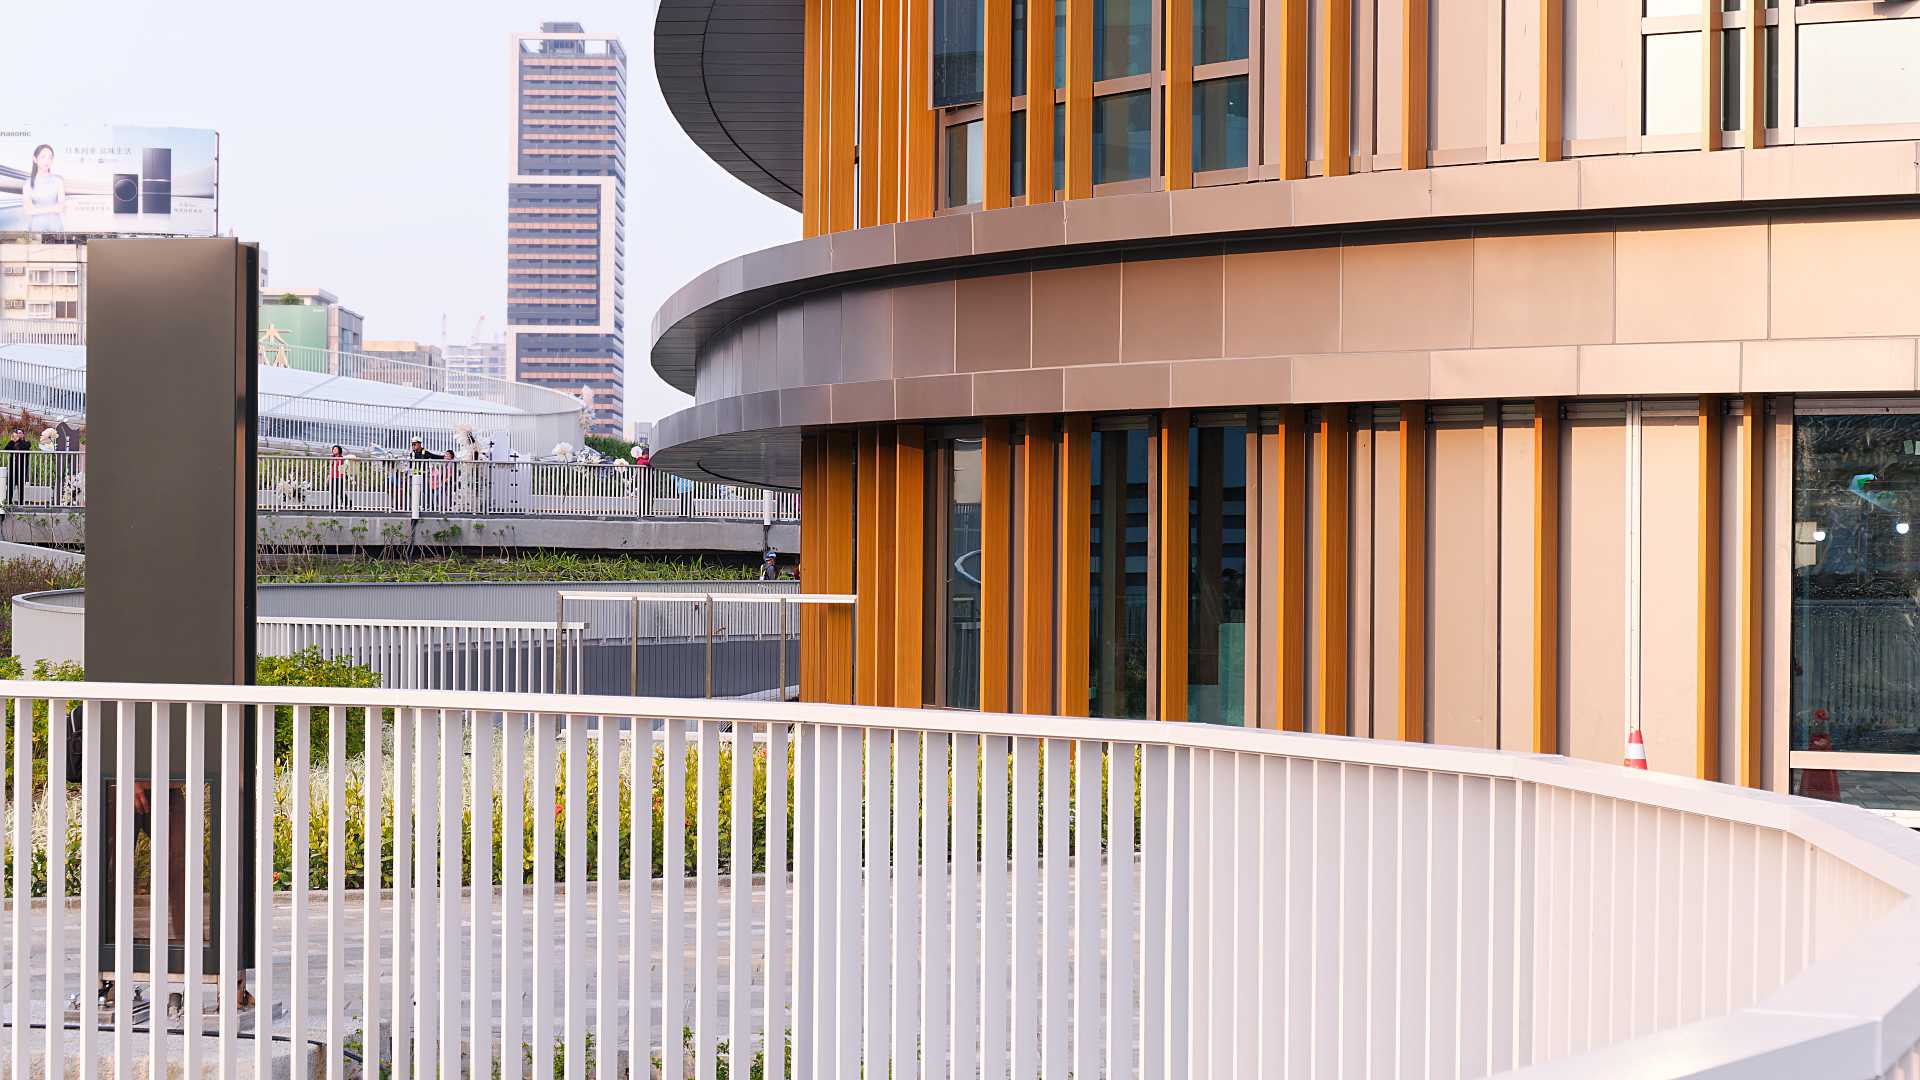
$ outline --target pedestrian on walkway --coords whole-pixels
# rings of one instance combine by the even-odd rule
[[[345,478],[346,468],[343,448],[339,443],[332,446],[327,464],[329,489],[331,494],[331,503],[333,508],[340,509],[345,502]]]
[[[24,490],[27,483],[30,453],[34,444],[27,439],[22,429],[13,428],[5,445],[7,473],[7,503],[16,504],[24,501]]]

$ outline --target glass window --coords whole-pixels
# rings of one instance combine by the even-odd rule
[[[1188,719],[1197,722],[1244,725],[1246,598],[1246,427],[1193,427],[1189,447],[1189,534]]]
[[[1645,38],[1645,51],[1643,133],[1649,135],[1698,133],[1702,123],[1701,70],[1701,40],[1698,32],[1649,36]]]
[[[1904,811],[1895,819],[1908,827],[1915,827],[1911,815],[1920,812],[1920,773],[1795,768],[1790,770],[1790,794],[1883,810]]]
[[[946,206],[951,207],[981,204],[984,198],[984,154],[982,121],[976,120],[961,124],[946,127]]]
[[[942,107],[976,103],[981,100],[983,83],[983,0],[934,0],[934,13],[932,71],[932,105]]]
[[[1026,110],[1016,110],[1011,114],[1010,135],[1010,195],[1017,198],[1025,195],[1026,169]],[[1053,185],[1056,191],[1064,188],[1064,145],[1065,103],[1057,103],[1054,107],[1053,136]]]
[[[1248,80],[1245,75],[1202,82],[1195,85],[1193,96],[1192,136],[1193,167],[1196,172],[1223,169],[1244,168],[1247,163],[1248,137]]]
[[[1093,179],[1096,184],[1141,179],[1148,177],[1151,166],[1151,100],[1149,91],[1141,90],[1096,98],[1094,104],[1093,128],[1094,150]]]
[[[1097,717],[1143,719],[1147,717],[1148,527],[1148,438],[1145,430],[1093,432],[1090,452],[1093,466],[1089,537],[1091,681],[1089,692],[1090,714]]]
[[[1804,127],[1909,123],[1920,122],[1920,21],[1909,19],[1875,19],[1857,22],[1808,24],[1798,27],[1799,124]]]
[[[981,440],[959,438],[951,443],[950,493],[947,507],[944,579],[946,619],[945,677],[947,707],[973,709],[979,708],[980,660],[980,625],[982,520],[981,515],[982,470]]]
[[[1914,528],[1920,508],[1920,415],[1802,416],[1795,423],[1792,622],[1791,749],[1878,753],[1920,753],[1920,529]]]
[[[1094,76],[1097,81],[1147,73],[1151,64],[1152,4],[1147,0],[1094,0]]]
[[[1196,65],[1248,58],[1249,17],[1247,0],[1195,0],[1192,6],[1193,22],[1193,61]]]

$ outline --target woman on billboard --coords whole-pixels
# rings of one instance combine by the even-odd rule
[[[54,151],[49,144],[41,144],[34,150],[32,166],[23,194],[24,206],[29,216],[28,230],[34,232],[64,232],[65,188],[64,181],[53,172]]]

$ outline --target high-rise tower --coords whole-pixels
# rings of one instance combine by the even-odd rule
[[[624,199],[627,60],[617,37],[586,33],[580,23],[548,22],[536,33],[514,35],[512,52],[515,87],[512,176],[509,185],[507,347],[515,379],[576,394],[590,405],[594,434],[619,435],[624,413]]]

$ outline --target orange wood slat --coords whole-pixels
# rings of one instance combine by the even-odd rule
[[[1160,625],[1158,639],[1158,717],[1167,722],[1188,720],[1189,583],[1190,416],[1186,410],[1170,410],[1162,414],[1159,447],[1158,526],[1160,535],[1158,577]]]
[[[926,477],[924,429],[917,425],[900,425],[895,432],[895,550],[893,590],[895,632],[893,636],[894,664],[892,704],[902,707],[920,707],[924,702],[923,624],[925,575],[925,520]]]
[[[1428,441],[1425,402],[1412,402],[1401,405],[1399,428],[1401,480],[1399,554],[1399,739],[1423,743],[1427,737],[1426,697],[1427,685],[1426,653],[1427,641],[1427,471]]]
[[[1091,452],[1091,415],[1075,413],[1065,418],[1060,453],[1059,598],[1059,679],[1057,693],[1058,710],[1061,715],[1088,716],[1091,669],[1090,519],[1092,471]]]
[[[877,528],[873,547],[879,567],[875,582],[877,601],[877,638],[874,649],[875,698],[876,704],[887,705],[895,701],[894,641],[898,635],[897,613],[898,599],[894,586],[901,549],[897,532],[897,438],[891,426],[880,429],[877,439]]]
[[[856,227],[858,220],[855,196],[858,129],[857,82],[859,42],[857,32],[858,0],[829,0],[827,21],[829,25],[824,78],[828,90],[826,135],[826,232],[837,232]]]
[[[1279,123],[1278,153],[1281,179],[1299,179],[1307,176],[1308,90],[1309,51],[1312,47],[1307,19],[1309,0],[1277,0],[1276,23],[1279,67],[1275,102]]]
[[[873,181],[876,191],[876,224],[888,224],[900,220],[902,213],[902,167],[904,104],[902,89],[902,69],[904,58],[904,28],[907,0],[879,0],[881,12],[879,71],[879,107],[878,138],[871,156]]]
[[[1767,5],[1755,2],[1747,5],[1747,33],[1744,38],[1743,77],[1744,108],[1744,145],[1749,149],[1760,149],[1766,147],[1766,91],[1767,81],[1766,16]]]
[[[1402,137],[1401,156],[1403,170],[1428,168],[1429,128],[1430,0],[1402,0],[1402,23],[1403,31],[1401,85]]]
[[[1352,63],[1351,6],[1345,2],[1329,4],[1321,28],[1321,90],[1322,130],[1326,140],[1325,157],[1325,175],[1346,175],[1350,170],[1351,146],[1351,80]]]
[[[1024,583],[1021,590],[1022,648],[1021,711],[1031,714],[1053,714],[1055,707],[1053,693],[1056,676],[1054,641],[1056,600],[1054,576],[1055,518],[1059,508],[1055,470],[1055,442],[1052,417],[1035,415],[1027,420],[1023,464],[1025,473],[1021,487],[1024,505],[1022,514]]]
[[[857,469],[856,590],[859,600],[856,613],[855,704],[875,705],[880,703],[878,677],[881,642],[880,627],[880,596],[883,572],[881,514],[878,433],[873,427],[859,431],[857,438]]]
[[[1700,138],[1703,151],[1719,149],[1722,126],[1722,52],[1723,0],[1701,0],[1705,30],[1701,40],[1702,56],[1701,125]]]
[[[931,0],[905,0],[907,13],[903,47],[905,56],[904,99],[904,219],[930,218],[934,206],[936,117],[930,105],[930,79]]]
[[[1010,652],[1013,583],[1011,559],[1013,494],[1012,446],[1009,422],[989,419],[983,426],[981,458],[982,483],[980,575],[981,579],[980,684],[979,705],[983,711],[1004,712],[1009,710]]]
[[[803,433],[801,444],[801,587],[803,592],[820,592],[825,574],[824,541],[825,503],[824,475],[821,469],[822,439],[817,433]],[[799,614],[801,649],[801,696],[804,701],[823,701],[824,685],[824,623],[821,610],[816,605],[803,605]]]
[[[1742,419],[1737,446],[1740,512],[1737,546],[1739,564],[1738,633],[1737,770],[1735,782],[1744,787],[1764,787],[1761,707],[1763,699],[1764,655],[1764,616],[1765,412],[1765,398],[1751,393],[1742,397]]]
[[[1167,188],[1174,189],[1190,188],[1193,182],[1192,139],[1193,65],[1193,0],[1167,0],[1164,33],[1167,54],[1164,111],[1164,163]]]
[[[854,593],[856,459],[858,446],[853,432],[836,431],[825,434],[826,445],[822,470],[826,492],[824,557],[826,561],[824,591],[835,593]],[[852,703],[854,694],[855,640],[855,614],[842,605],[826,606],[823,657],[825,665],[823,699],[835,703]]]
[[[1011,0],[984,0],[985,17],[983,71],[983,204],[985,209],[1003,208],[1010,204],[1011,92],[1013,43]]]
[[[1306,593],[1306,553],[1308,543],[1306,505],[1306,472],[1307,420],[1303,407],[1289,406],[1282,408],[1279,424],[1280,454],[1277,498],[1278,517],[1276,542],[1278,554],[1276,643],[1278,685],[1276,699],[1279,728],[1292,731],[1305,731]]]
[[[1697,670],[1696,775],[1703,780],[1720,779],[1722,624],[1721,616],[1724,485],[1723,481],[1724,407],[1721,398],[1709,395],[1699,398],[1698,420],[1699,514],[1697,593]]]
[[[1089,198],[1092,194],[1092,89],[1094,80],[1093,67],[1093,0],[1066,0],[1066,73],[1064,191],[1068,199]]]
[[[889,0],[858,0],[860,23],[858,64],[860,89],[857,156],[859,175],[856,191],[858,207],[858,224],[863,227],[878,223],[884,154],[879,147],[883,137],[884,98],[885,9]]]
[[[1324,734],[1349,734],[1349,702],[1350,492],[1350,424],[1347,404],[1323,406],[1321,414],[1317,486],[1319,505],[1318,539],[1319,579],[1316,626],[1319,666],[1317,730]]]
[[[1564,109],[1565,51],[1564,38],[1565,0],[1540,0],[1539,26],[1540,34],[1538,136],[1540,161],[1559,161],[1564,155]]]
[[[1051,17],[1053,4],[1048,4],[1040,16],[1026,19],[1026,73],[1028,104],[1026,111],[1024,162],[1026,173],[1024,179],[1025,197],[1028,204],[1052,201],[1055,189],[1053,170],[1054,123],[1053,94],[1055,79],[1055,19]]]
[[[1533,619],[1533,667],[1532,752],[1558,753],[1560,502],[1560,461],[1562,430],[1559,399],[1537,399],[1533,423],[1534,479],[1533,530],[1534,548]]]
[[[827,0],[804,0],[803,115],[803,235],[811,237],[824,232],[826,184],[824,180],[825,104],[824,55],[827,30]]]

